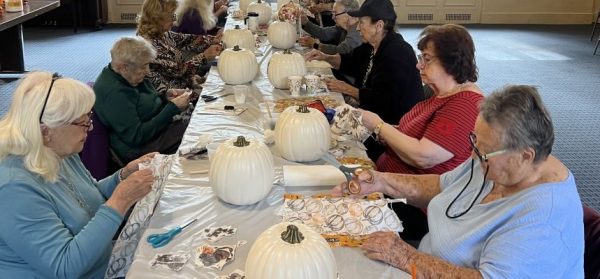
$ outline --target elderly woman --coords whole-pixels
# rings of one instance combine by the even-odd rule
[[[145,77],[149,70],[149,65],[157,55],[151,44],[141,37],[123,37],[116,41],[111,50],[111,63],[102,70],[94,85],[94,89],[97,100],[94,109],[100,121],[109,128],[110,145],[122,161],[128,162],[146,153],[155,151],[170,154],[175,152],[180,144],[188,122],[183,120],[173,121],[172,118],[188,107],[191,92],[185,92],[181,89],[168,89],[166,95],[159,95],[149,80]]]
[[[201,35],[205,35],[216,26],[217,18],[213,12],[214,2],[205,0],[183,0],[176,10],[176,22],[171,30],[179,33]]]
[[[550,154],[554,140],[553,126],[548,112],[535,88],[528,86],[508,86],[487,97],[482,104],[473,132],[469,136],[472,147],[472,158],[453,170],[442,175],[412,175],[372,172],[371,174],[365,172],[354,178],[362,187],[362,194],[380,191],[396,197],[407,198],[408,203],[421,207],[427,206],[430,231],[420,243],[418,250],[407,244],[394,233],[382,232],[372,234],[362,247],[367,257],[385,262],[405,271],[416,269],[419,278],[583,278],[583,258],[584,250],[582,206],[573,175],[566,166]],[[341,195],[345,185],[339,185],[334,190],[334,194]]]
[[[82,150],[88,131],[93,128],[90,116],[95,97],[90,87],[78,81],[43,72],[33,72],[24,77],[15,92],[12,104],[7,114],[0,122],[0,216],[2,223],[0,231],[0,269],[4,278],[103,278],[111,253],[111,241],[118,229],[128,208],[143,197],[150,191],[154,178],[150,170],[138,171],[138,164],[143,160],[149,160],[153,153],[131,163],[116,173],[100,181],[96,181],[84,167],[77,154]]]
[[[349,53],[355,48],[362,44],[360,33],[357,31],[358,19],[351,17],[347,14],[347,10],[356,10],[359,6],[357,0],[336,0],[333,6],[332,17],[336,24],[335,26],[323,27],[317,25],[309,21],[306,16],[302,16],[302,29],[312,36],[304,36],[299,39],[299,42],[302,46],[314,48],[321,51],[326,54],[344,54]],[[331,44],[323,43],[318,42],[336,42]]]
[[[174,13],[178,4],[176,0],[144,0],[137,28],[137,35],[141,36],[150,41],[158,53],[155,60],[151,62],[148,77],[159,93],[164,94],[170,88],[201,88],[200,84],[204,82],[204,75],[210,67],[209,61],[217,57],[222,49],[216,36],[183,34],[170,31],[174,20]],[[188,59],[186,52],[190,52],[194,55]]]
[[[415,104],[423,99],[422,83],[417,70],[414,66],[417,62],[415,53],[412,48],[394,29],[396,17],[392,3],[388,0],[371,0],[363,3],[359,10],[346,12],[350,16],[359,18],[358,28],[364,43],[347,54],[328,55],[318,50],[313,50],[305,55],[305,60],[324,60],[342,73],[353,77],[355,81],[353,85],[339,80],[331,79],[326,81],[329,90],[342,93],[347,103],[375,112],[388,123],[397,123],[401,116],[411,109]]]

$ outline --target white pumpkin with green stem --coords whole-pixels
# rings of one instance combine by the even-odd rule
[[[334,255],[328,244],[322,236],[307,226],[299,223],[291,223],[285,222],[274,225],[263,232],[256,240],[251,248],[246,261],[245,270],[246,279],[333,279],[337,278],[337,267]]]
[[[273,54],[268,64],[267,73],[269,80],[274,87],[278,89],[289,89],[288,81],[288,77],[293,75],[302,76],[306,75],[306,67],[304,59],[301,55],[297,53],[293,53],[288,50],[281,52],[277,52]]]
[[[241,48],[247,49],[251,51],[254,51],[256,47],[256,40],[254,36],[250,30],[246,29],[242,29],[239,25],[235,25],[235,28],[227,30],[223,32],[222,40],[226,48],[231,48],[237,45]]]
[[[248,83],[254,79],[258,70],[258,64],[255,56],[253,52],[249,50],[241,48],[236,44],[233,48],[225,49],[220,55],[217,67],[222,80],[229,84],[235,85]]]
[[[280,21],[273,21],[269,26],[267,30],[267,38],[269,42],[273,47],[281,49],[288,49],[293,47],[298,37],[297,34],[296,27],[288,22]]]
[[[267,24],[268,24],[271,19],[272,14],[272,10],[271,7],[268,2],[265,2],[261,0],[257,0],[256,2],[253,2],[248,5],[247,12],[254,12],[258,14],[258,24],[262,25]]]
[[[259,140],[246,140],[242,135],[235,139],[230,139],[219,145],[219,146],[211,158],[210,163],[209,177],[212,188],[216,195],[225,202],[236,205],[249,205],[260,201],[268,195],[273,185],[274,174],[272,154],[267,146]]]
[[[328,151],[330,143],[330,128],[327,120],[323,113],[313,108],[309,108],[303,105],[288,107],[279,117],[275,129],[275,143],[281,156],[286,160],[298,162],[308,162],[317,160],[323,157]]]

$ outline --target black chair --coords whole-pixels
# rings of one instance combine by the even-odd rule
[[[93,122],[94,128],[93,130],[89,132],[83,149],[80,153],[81,160],[88,170],[89,170],[93,177],[99,180],[106,177],[118,169],[124,167],[123,163],[115,152],[110,148],[109,141],[109,135],[108,130],[94,113],[91,118]]]
[[[593,25],[592,33],[591,34],[590,41],[594,41],[593,40],[595,33],[596,27],[599,22],[600,18],[600,11],[598,11],[598,13]]]
[[[593,209],[586,206],[584,206],[584,230],[585,240],[584,263],[585,278],[592,279],[600,279],[600,214]]]

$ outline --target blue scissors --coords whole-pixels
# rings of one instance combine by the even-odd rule
[[[174,228],[165,233],[159,234],[152,234],[147,237],[147,242],[151,244],[153,248],[158,248],[164,246],[169,243],[172,239],[184,229],[190,225],[198,220],[197,218],[195,219],[190,221],[184,225],[183,226]]]
[[[365,182],[369,183],[373,183],[374,180],[372,172],[367,168],[363,167],[348,167],[341,164],[333,155],[328,152],[321,158],[325,161],[336,167],[343,173],[346,178],[347,182],[347,188],[350,194],[358,194],[361,192],[361,188],[360,184],[352,179],[353,175],[358,176],[362,172],[367,172],[370,174],[370,178]]]

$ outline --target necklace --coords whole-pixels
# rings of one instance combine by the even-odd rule
[[[62,184],[66,186],[65,188],[69,193],[76,201],[79,206],[86,211],[86,212],[90,218],[93,216],[92,210],[91,209],[81,193],[70,181],[70,180],[65,177],[59,175],[59,180],[61,185]]]

